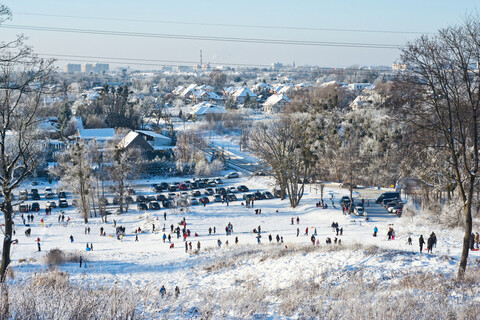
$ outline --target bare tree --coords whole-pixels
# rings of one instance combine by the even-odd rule
[[[40,150],[38,143],[36,126],[38,122],[37,115],[39,109],[41,95],[52,72],[52,61],[45,61],[34,56],[30,48],[23,44],[24,37],[20,36],[9,42],[0,42],[0,155],[0,182],[4,196],[4,201],[0,207],[5,219],[3,231],[4,235],[2,255],[2,260],[0,266],[0,281],[4,282],[6,273],[10,260],[13,226],[13,211],[12,207],[13,191],[30,175],[37,165],[37,156]],[[10,17],[10,12],[7,7],[0,5],[0,23]]]
[[[78,202],[82,216],[84,219],[85,223],[88,223],[90,208],[89,198],[91,195],[91,190],[93,187],[93,181],[92,177],[93,169],[90,159],[90,147],[81,141],[78,141],[69,148],[63,153],[59,154],[57,160],[58,166],[51,169],[51,173],[60,178],[60,183],[70,189],[74,194],[78,196]]]
[[[465,223],[465,231],[463,241],[463,248],[457,277],[463,278],[466,271],[472,227],[472,208],[475,186],[478,182],[479,170],[479,150],[480,74],[480,24],[478,16],[466,18],[463,25],[450,27],[441,30],[433,36],[423,36],[407,45],[401,56],[401,62],[409,67],[410,73],[404,75],[402,82],[414,88],[410,102],[404,104],[400,111],[409,125],[412,133],[422,137],[418,143],[419,152],[426,150],[437,150],[439,156],[443,156],[449,168],[453,172],[457,191],[463,207]]]
[[[299,203],[303,195],[305,181],[311,167],[313,160],[307,141],[307,131],[303,129],[306,125],[305,119],[291,116],[288,117],[284,116],[279,120],[258,124],[252,129],[249,142],[249,148],[261,159],[269,165],[271,173],[276,179],[279,185],[282,200],[288,195],[290,202],[292,208],[296,207]]]

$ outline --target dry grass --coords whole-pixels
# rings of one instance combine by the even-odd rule
[[[78,263],[81,256],[82,255],[78,252],[65,252],[57,248],[53,248],[55,249],[52,249],[45,255],[44,260],[46,264],[52,267],[53,266],[57,266],[61,265],[65,263]]]

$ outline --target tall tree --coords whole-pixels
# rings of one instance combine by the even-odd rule
[[[438,156],[443,156],[455,179],[457,192],[463,206],[465,229],[463,240],[463,248],[458,273],[458,278],[463,278],[466,272],[472,226],[472,207],[475,187],[479,179],[479,153],[480,69],[480,21],[478,16],[466,18],[463,25],[449,27],[441,30],[433,36],[423,36],[407,45],[401,56],[401,62],[407,65],[410,71],[402,77],[401,81],[412,88],[408,103],[403,104],[399,111],[410,127],[411,133],[417,136],[419,152],[426,152],[437,149]],[[428,157],[423,161],[429,161]]]
[[[70,147],[63,153],[59,154],[57,160],[58,166],[51,169],[52,174],[60,178],[60,183],[71,190],[74,194],[78,196],[78,202],[82,216],[85,222],[87,224],[90,212],[90,205],[89,201],[90,193],[93,187],[93,182],[92,175],[93,169],[90,158],[90,150],[89,146],[82,142],[78,141]]]
[[[25,45],[23,35],[13,40],[0,43],[0,183],[4,196],[4,201],[0,207],[5,219],[3,231],[4,235],[2,255],[2,260],[0,266],[0,281],[4,282],[6,273],[10,260],[13,226],[13,211],[12,207],[13,191],[30,175],[37,165],[37,156],[41,149],[38,144],[37,117],[40,106],[41,95],[51,75],[52,69],[52,61],[45,61],[36,57],[32,52],[31,48]],[[9,18],[11,13],[7,7],[0,5],[0,23]]]

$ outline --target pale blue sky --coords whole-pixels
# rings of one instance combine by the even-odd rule
[[[155,22],[137,22],[37,16],[21,14],[28,13],[98,17],[121,19],[160,20],[206,23],[303,27],[362,30],[386,30],[433,33],[440,28],[459,23],[466,14],[473,12],[480,6],[480,1],[415,0],[389,1],[368,0],[360,1],[283,1],[224,1],[162,1],[83,0],[79,1],[53,0],[0,0],[14,12],[13,19],[5,24],[67,28],[191,35],[315,41],[369,43],[403,45],[407,41],[416,38],[419,34],[404,34],[251,28],[159,23]],[[199,49],[203,50],[204,61],[229,63],[268,64],[277,61],[287,64],[311,65],[340,67],[354,65],[390,65],[399,55],[399,51],[392,49],[352,48],[263,44],[151,38],[125,37],[106,35],[92,35],[24,30],[24,31],[0,28],[0,40],[6,40],[21,32],[29,37],[29,42],[38,53],[172,60],[199,61]]]

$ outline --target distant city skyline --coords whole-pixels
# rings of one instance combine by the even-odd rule
[[[296,66],[313,65],[324,67],[345,67],[355,65],[391,65],[400,56],[400,50],[395,48],[417,38],[423,33],[435,33],[438,29],[460,23],[467,14],[477,12],[478,1],[404,1],[394,4],[387,1],[298,1],[247,1],[237,2],[215,1],[118,1],[106,0],[99,2],[85,0],[80,2],[48,0],[41,1],[29,0],[0,0],[1,4],[7,5],[13,13],[12,21],[5,21],[1,31],[0,41],[6,41],[21,33],[26,35],[35,52],[58,58],[58,66],[62,68],[67,63],[108,63],[111,67],[131,65],[135,69],[156,69],[158,65],[186,65],[199,62],[202,49],[204,63],[270,66],[274,62],[290,65],[295,62]]]

